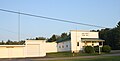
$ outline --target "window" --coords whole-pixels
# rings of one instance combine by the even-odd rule
[[[64,46],[61,47],[64,48]]]
[[[79,46],[79,42],[77,42],[77,46]]]
[[[86,35],[81,35],[84,36]]]
[[[85,35],[88,36],[88,34]]]
[[[58,47],[61,48],[61,46]]]
[[[94,46],[94,44],[91,45]]]
[[[68,47],[68,45],[65,46]]]

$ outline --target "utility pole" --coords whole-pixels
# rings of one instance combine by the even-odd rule
[[[20,11],[18,14],[18,41],[20,41]]]

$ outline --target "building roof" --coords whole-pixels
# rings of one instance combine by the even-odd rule
[[[81,41],[102,41],[100,42],[104,41],[106,41],[98,38],[81,38]]]

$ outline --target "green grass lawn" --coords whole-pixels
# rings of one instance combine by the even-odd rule
[[[63,60],[46,60],[49,61],[120,61],[120,56],[107,56],[103,57],[91,58],[88,59],[84,58],[73,59]]]
[[[49,53],[45,56],[48,57],[72,57],[74,55],[70,52],[58,52],[56,53]],[[75,53],[74,56],[91,56],[100,55],[98,53],[94,53],[90,54],[86,53]],[[102,52],[102,54],[103,54],[103,53]]]
[[[88,54],[88,53],[76,53],[74,57],[77,57],[77,56],[97,56],[96,58],[73,58],[73,59],[64,59],[64,60],[62,59],[61,60],[47,60],[47,61],[120,61],[120,56],[98,56],[99,54],[97,53]],[[71,52],[57,52],[57,53],[48,53],[46,56],[46,57],[50,57],[51,58],[73,57],[73,54]],[[101,53],[101,55],[104,55],[104,54],[114,54],[114,53]],[[115,53],[115,54],[117,54]]]

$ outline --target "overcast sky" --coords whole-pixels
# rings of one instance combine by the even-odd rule
[[[0,0],[0,8],[10,10],[22,12],[27,13],[44,16],[61,19],[83,23],[97,25],[106,27],[111,28],[115,27],[118,22],[120,21],[120,0]],[[56,34],[60,35],[63,32],[68,32],[71,30],[85,30],[102,29],[100,28],[92,27],[88,26],[78,25],[67,23],[56,21],[49,20],[40,18],[31,17],[23,15],[20,15],[20,19],[21,23],[20,25],[21,29],[21,39],[32,38],[40,36],[47,37],[51,37],[51,35]],[[0,41],[3,40],[9,40],[7,39],[14,40],[18,40],[18,34],[17,36],[18,30],[18,14],[9,13],[1,11],[0,12]]]

